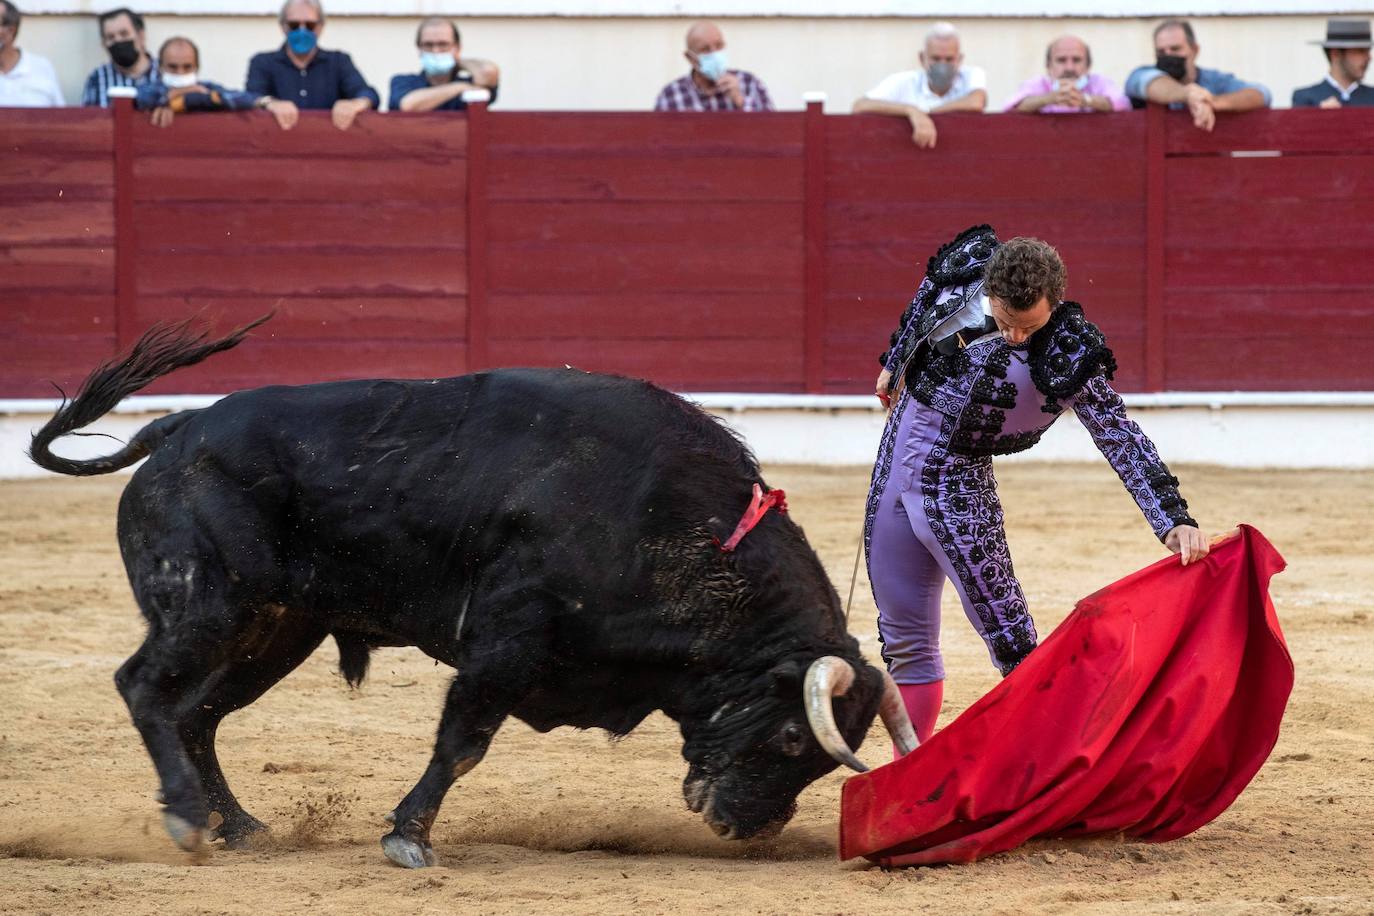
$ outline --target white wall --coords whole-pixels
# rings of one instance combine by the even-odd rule
[[[613,5],[582,2],[575,15],[458,17],[466,54],[495,60],[503,69],[500,109],[648,109],[662,84],[687,71],[681,54],[688,18],[586,16],[586,10]],[[914,67],[921,39],[932,20],[894,17],[757,16],[720,19],[734,64],[763,78],[781,108],[799,109],[804,90],[828,92],[827,111],[844,113],[855,99],[889,72]],[[1092,45],[1097,70],[1120,82],[1132,68],[1153,58],[1149,34],[1158,18],[1120,18],[984,18],[955,20],[963,30],[966,60],[988,70],[992,107],[999,108],[1019,82],[1042,71],[1045,44],[1065,31],[1081,35]],[[1324,36],[1326,13],[1312,15],[1208,17],[1193,20],[1201,49],[1200,63],[1266,83],[1274,91],[1276,106],[1286,107],[1293,88],[1317,82],[1326,70],[1319,49],[1305,43]],[[281,44],[274,16],[149,15],[148,36],[151,50],[172,34],[185,34],[201,45],[204,75],[232,86],[242,86],[249,56]],[[413,41],[418,16],[335,16],[328,20],[323,46],[350,51],[365,75],[384,97],[392,74],[417,69]],[[18,44],[52,59],[70,104],[78,102],[83,78],[104,59],[93,15],[26,14]],[[48,8],[111,8],[118,0],[99,3],[48,2]],[[411,1],[394,5],[399,9],[452,10],[449,4]],[[225,8],[225,3],[196,4],[183,0],[181,8]],[[1074,4],[1041,2],[1040,7],[1072,8]],[[1200,3],[1192,6],[1219,8],[1226,4]],[[1282,8],[1311,7],[1290,1]]]

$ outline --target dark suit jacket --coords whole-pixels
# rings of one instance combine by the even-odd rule
[[[1339,97],[1337,90],[1329,81],[1324,80],[1312,86],[1296,89],[1292,96],[1292,107],[1315,107],[1329,97]],[[1343,101],[1342,105],[1355,106],[1374,106],[1374,88],[1363,84],[1358,84],[1348,101]]]

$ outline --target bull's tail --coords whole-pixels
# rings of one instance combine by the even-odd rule
[[[94,370],[85,380],[75,398],[64,402],[54,416],[32,436],[29,457],[39,466],[57,473],[80,476],[110,473],[125,467],[148,455],[180,422],[181,415],[163,418],[145,427],[120,451],[102,458],[79,460],[64,458],[50,452],[50,445],[56,440],[96,421],[126,397],[176,369],[198,363],[214,354],[234,347],[253,329],[271,318],[274,313],[269,313],[217,340],[208,340],[207,330],[191,331],[191,320],[172,323],[159,323],[148,330],[125,356],[112,359]]]

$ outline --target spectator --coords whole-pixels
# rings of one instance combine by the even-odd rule
[[[959,111],[982,111],[987,102],[986,75],[980,67],[964,66],[958,31],[951,23],[940,22],[927,33],[919,59],[923,69],[897,72],[887,77],[854,104],[853,111],[906,117],[913,127],[913,140],[918,147],[931,148],[936,144],[937,132],[931,115]]]
[[[160,80],[139,89],[135,105],[140,110],[152,110],[151,122],[158,127],[170,127],[176,113],[196,111],[232,111],[265,109],[280,117],[286,113],[286,103],[264,96],[228,89],[217,83],[199,78],[199,50],[189,38],[173,37],[164,42],[158,53]]]
[[[42,56],[21,50],[16,43],[22,17],[18,8],[8,0],[0,0],[0,107],[63,107],[65,103],[51,63]]]
[[[685,56],[693,69],[686,75],[664,86],[654,104],[654,111],[772,111],[774,106],[764,84],[750,72],[729,68],[724,35],[714,23],[699,20],[687,31]]]
[[[81,101],[84,106],[109,107],[108,89],[115,86],[141,88],[157,81],[159,77],[157,64],[146,52],[144,22],[141,16],[126,8],[119,8],[99,15],[98,22],[103,44],[112,62],[100,65],[87,77]]]
[[[1076,36],[1065,35],[1052,42],[1046,49],[1046,74],[1026,81],[1006,104],[1003,110],[1030,113],[1071,113],[1125,111],[1131,107],[1129,101],[1114,82],[1099,74],[1090,72],[1092,63],[1091,51],[1085,42]]]
[[[380,107],[379,95],[365,81],[347,53],[318,48],[318,39],[324,28],[325,18],[320,0],[287,0],[280,9],[279,23],[286,40],[278,51],[258,53],[250,61],[245,89],[249,93],[273,97],[291,105],[276,117],[284,130],[294,126],[299,109],[330,110],[333,124],[341,130],[349,128],[361,111]]]
[[[1361,83],[1371,58],[1371,28],[1369,20],[1352,20],[1332,19],[1327,21],[1327,36],[1324,42],[1312,42],[1321,46],[1329,64],[1328,73],[1323,80],[1315,85],[1295,90],[1292,96],[1292,107],[1340,108],[1346,106],[1374,106],[1374,89]]]
[[[451,21],[438,16],[424,19],[417,30],[416,43],[420,56],[420,73],[397,74],[391,79],[388,107],[391,111],[421,112],[439,110],[461,110],[467,107],[461,94],[469,88],[485,88],[491,92],[490,102],[495,102],[499,81],[499,69],[489,61],[461,58],[461,40],[458,27]]]
[[[1164,103],[1175,109],[1188,108],[1196,127],[1207,132],[1214,128],[1216,113],[1247,111],[1271,105],[1271,92],[1261,84],[1242,80],[1230,73],[1198,67],[1196,61],[1199,50],[1192,27],[1186,20],[1170,19],[1157,26],[1154,32],[1154,42],[1157,58],[1155,64],[1138,67],[1127,77],[1126,94],[1138,108],[1148,102]]]

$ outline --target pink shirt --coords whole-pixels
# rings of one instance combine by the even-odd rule
[[[1130,110],[1130,103],[1117,85],[1108,78],[1096,73],[1089,73],[1087,87],[1081,91],[1089,95],[1106,97],[1110,100],[1114,111]],[[1042,75],[1023,83],[1012,98],[1005,105],[1002,111],[1011,111],[1025,98],[1055,91],[1058,87],[1058,82],[1047,75]],[[1039,110],[1044,113],[1082,113],[1083,110],[1061,105],[1049,105]]]

